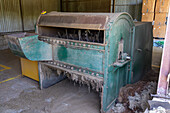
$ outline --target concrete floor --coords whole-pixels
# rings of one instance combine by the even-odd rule
[[[74,83],[67,79],[57,84],[46,89],[40,90],[39,87],[39,83],[33,80],[26,77],[20,76],[21,75],[21,71],[20,62],[19,58],[13,55],[10,51],[11,50],[2,50],[4,51],[0,51],[0,112],[5,113],[99,113],[100,111],[100,99],[99,94],[93,91],[92,90],[89,94],[88,89],[85,85],[81,87],[77,84],[76,83],[74,87]],[[152,65],[157,66],[153,68],[158,68],[160,65],[162,49],[158,48],[154,48],[153,51],[153,60]],[[12,69],[8,69],[4,70],[3,66],[7,66]]]
[[[98,93],[91,91],[89,94],[88,89],[85,85],[81,87],[77,84],[76,83],[74,87],[74,83],[67,79],[51,87],[46,89],[41,90],[40,91],[38,82],[37,82],[26,77],[19,76],[17,75],[21,75],[20,62],[19,58],[13,55],[10,51],[11,50],[2,50],[4,51],[0,51],[0,113],[99,113],[100,107],[100,98]],[[11,68],[11,69],[2,70],[5,69],[1,66],[7,66]]]

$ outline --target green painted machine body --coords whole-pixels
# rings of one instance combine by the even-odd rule
[[[14,34],[6,36],[7,40],[8,38],[8,43],[9,47],[14,54],[20,57],[28,59],[34,61],[41,61],[52,60],[52,45],[48,44],[38,40],[38,35],[33,33],[17,33],[19,34]]]
[[[50,67],[61,70],[66,74],[69,74],[70,78],[75,81],[79,81],[86,84],[90,87],[101,93],[101,112],[107,112],[114,103],[119,93],[120,88],[132,82],[133,77],[135,77],[135,82],[144,75],[139,73],[143,70],[144,66],[139,60],[144,60],[141,62],[145,62],[145,59],[141,59],[142,56],[134,54],[136,48],[135,43],[139,43],[140,45],[140,40],[135,40],[135,25],[131,17],[126,13],[112,13],[114,14],[106,13],[99,13],[95,14],[89,13],[61,13],[53,12],[46,15],[40,15],[37,25],[37,29],[38,35],[27,37],[17,39],[18,44],[14,43],[14,44],[9,39],[9,44],[11,49],[15,54],[19,56],[24,57],[30,60],[39,61],[39,65],[40,79],[42,78],[44,80],[40,80],[40,85],[43,85],[43,81],[46,81],[44,72],[45,66]],[[94,40],[90,41],[92,36],[95,37],[95,36],[99,38],[98,41]],[[18,46],[17,51],[20,51],[16,53],[13,45],[16,44]],[[63,38],[63,31],[66,33],[65,38]],[[90,33],[99,34],[101,35],[90,35]],[[69,38],[74,36],[80,39]],[[68,34],[73,31],[73,35]],[[150,53],[152,52],[151,48],[149,48]],[[87,38],[89,39],[83,39],[83,36]],[[134,58],[134,56],[141,58]],[[142,38],[148,38],[147,36]],[[17,40],[14,37],[13,40]],[[150,61],[150,56],[148,56]]]
[[[150,22],[135,22],[135,34],[134,47],[133,52],[134,56],[133,54],[134,59],[133,57],[134,62],[133,69],[133,73],[131,82],[134,83],[140,80],[141,78],[142,80],[143,75],[149,71],[150,69],[151,71],[152,59],[152,54],[153,44],[153,40],[152,36],[153,38],[152,27],[152,23]]]

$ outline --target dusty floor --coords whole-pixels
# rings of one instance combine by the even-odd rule
[[[99,94],[93,91],[92,90],[89,94],[88,89],[85,85],[80,87],[77,83],[74,87],[74,83],[72,82],[67,79],[51,87],[46,89],[41,90],[40,91],[38,82],[37,82],[26,77],[19,76],[21,75],[20,62],[19,58],[15,56],[8,50],[2,50],[4,51],[0,51],[0,113],[99,113],[100,111],[100,99]],[[154,48],[153,61],[153,65],[157,68],[159,67],[160,63],[161,53],[161,49],[157,48]],[[7,66],[8,67],[3,67],[3,66]]]
[[[0,112],[3,113],[99,113],[100,107],[100,99],[99,94],[92,91],[91,92],[91,93],[88,92],[88,88],[85,86],[81,86],[81,89],[78,84],[75,85],[67,79],[51,87],[46,89],[41,90],[40,91],[38,82],[32,80],[26,77],[22,77],[14,78],[20,75],[21,75],[19,58],[13,55],[9,50],[4,50],[6,51],[0,51]],[[2,70],[4,65],[10,67],[11,69]],[[2,83],[5,79],[6,81]]]

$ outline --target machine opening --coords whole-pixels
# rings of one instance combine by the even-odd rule
[[[120,41],[119,40],[118,51],[118,60],[122,60],[123,48],[124,41],[122,37]]]
[[[100,43],[104,43],[104,31],[98,30],[91,30],[81,29],[65,28],[49,27],[43,27],[45,26],[41,27],[37,30],[39,30],[39,35],[44,36],[59,38],[64,39],[75,40],[89,42]]]

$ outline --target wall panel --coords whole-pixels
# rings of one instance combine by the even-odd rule
[[[42,4],[41,0],[22,0],[22,12],[23,18],[24,30],[33,30],[35,27],[36,22],[38,17],[41,13],[42,9]]]
[[[4,1],[0,0],[0,32],[4,31],[4,22],[3,9],[3,2]]]
[[[60,11],[60,0],[42,0],[42,10],[46,10],[47,12],[56,11]]]
[[[11,32],[18,31],[22,31],[22,27],[21,16],[20,9],[19,0],[0,0],[1,4],[1,12],[2,20],[1,18],[0,22],[2,22],[1,27],[0,29],[2,30],[0,32]]]
[[[110,12],[110,0],[63,0],[62,3],[62,11],[67,12]]]
[[[25,31],[30,30],[34,30],[37,19],[41,13],[43,11],[41,10],[46,10],[47,12],[54,11],[60,11],[60,0],[0,0],[0,32],[8,32],[23,31],[23,27]],[[23,20],[23,25],[22,23]]]
[[[128,12],[132,17],[134,19],[139,20],[137,21],[141,20],[141,18],[142,12],[141,14],[142,10],[142,0],[115,0],[115,7],[114,11],[117,12]]]

